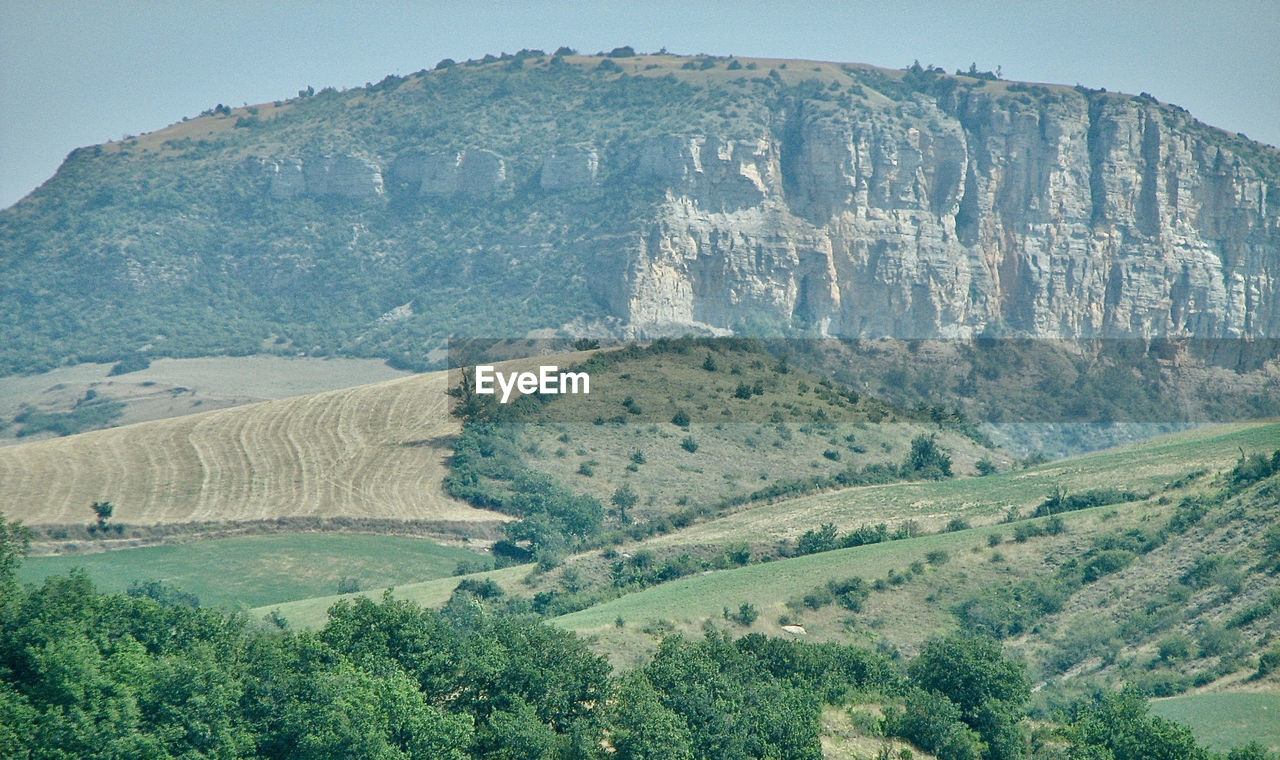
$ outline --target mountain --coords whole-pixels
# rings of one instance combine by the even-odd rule
[[[1184,110],[1143,95],[1001,81],[979,71],[957,76],[916,65],[902,71],[824,62],[632,54],[623,48],[605,57],[529,52],[438,67],[347,91],[302,91],[296,99],[240,108],[222,106],[156,132],[74,151],[52,179],[0,216],[0,373],[31,371],[82,360],[266,352],[384,357],[417,369],[440,364],[434,350],[448,337],[556,331],[636,337],[675,332],[964,338],[984,334],[1056,338],[1260,339],[1276,335],[1280,322],[1280,151],[1199,123]]]

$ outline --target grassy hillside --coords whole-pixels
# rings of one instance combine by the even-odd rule
[[[72,568],[82,568],[103,592],[125,591],[135,582],[161,581],[196,595],[204,606],[253,607],[335,592],[344,579],[364,589],[451,575],[460,562],[475,564],[487,562],[487,558],[464,549],[406,537],[353,534],[300,534],[253,536],[122,550],[95,554],[31,557],[22,564],[18,576],[21,581],[37,583],[47,576],[64,574]]]
[[[906,410],[808,372],[792,368],[755,341],[732,339],[679,339],[600,353],[574,368],[591,375],[590,394],[532,397],[505,407],[490,401],[472,416],[461,439],[451,484],[468,484],[452,491],[480,506],[500,508],[520,491],[520,474],[531,470],[546,474],[571,491],[590,495],[608,507],[607,526],[626,529],[673,518],[674,514],[708,511],[845,484],[944,476],[940,473],[901,472],[915,439],[925,436],[948,458],[951,473],[972,475],[979,461],[994,469],[1009,469],[1012,457],[991,447],[962,419],[940,410]],[[623,488],[635,502],[620,509],[613,498]]]
[[[961,480],[859,487],[751,508],[666,534],[566,559],[565,567],[586,578],[608,563],[600,557],[633,557],[648,551],[657,563],[665,557],[743,543],[759,558],[774,558],[780,541],[793,553],[798,535],[831,521],[843,532],[876,521],[915,520],[918,530],[939,530],[958,517],[979,526],[937,533],[708,572],[652,586],[559,618],[559,624],[613,638],[618,616],[624,619],[624,631],[633,639],[646,626],[666,621],[692,631],[708,620],[722,620],[724,607],[750,601],[759,608],[758,629],[776,631],[783,614],[812,627],[811,635],[837,638],[849,634],[841,615],[829,607],[801,615],[786,606],[827,581],[858,574],[870,583],[897,573],[893,594],[871,595],[868,605],[890,604],[867,618],[880,620],[873,629],[863,621],[853,629],[909,647],[954,622],[949,607],[963,592],[1038,576],[1093,550],[1097,538],[1162,527],[1181,508],[1182,500],[1219,491],[1219,473],[1233,468],[1241,449],[1254,452],[1280,441],[1280,424],[1220,426],[1163,438],[1140,445],[1045,465],[1022,472]],[[1200,517],[1200,524],[1142,555],[1142,562],[1189,562],[1220,531],[1228,531],[1246,553],[1255,553],[1261,532],[1275,519],[1270,487],[1256,487]],[[1069,494],[1118,484],[1141,492],[1134,501],[1059,513],[1062,526],[1057,534],[1046,531],[1051,518],[1026,519],[1058,484]],[[527,595],[556,586],[566,571],[528,572],[528,567],[504,569],[497,578],[511,594]],[[420,601],[445,600],[452,581],[436,581],[396,590]],[[1256,576],[1257,590],[1226,602],[1244,606],[1265,597],[1266,573]],[[299,601],[290,609],[311,620],[328,600]],[[1245,533],[1234,528],[1252,516],[1257,522]],[[844,506],[847,511],[820,509],[823,504]],[[907,612],[891,606],[910,599]],[[917,561],[926,565],[922,573],[910,569]],[[994,489],[989,500],[982,497],[985,486]],[[1099,608],[1097,599],[1080,608]],[[1010,507],[1019,509],[1011,523]]]
[[[1144,494],[1155,492],[1191,472],[1220,470],[1233,464],[1242,450],[1259,451],[1280,440],[1280,424],[1240,424],[1209,427],[1157,438],[1145,442],[986,477],[923,483],[900,483],[823,493],[746,509],[729,520],[714,521],[650,540],[653,547],[689,547],[742,540],[760,544],[795,538],[818,524],[831,522],[843,530],[884,522],[894,524],[913,519],[924,530],[939,530],[955,517],[977,524],[992,524],[1004,519],[1011,509],[1025,517],[1058,486],[1070,493],[1117,487]]]

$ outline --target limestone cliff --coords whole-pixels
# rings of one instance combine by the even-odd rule
[[[919,97],[906,117],[885,111],[810,118],[797,111],[781,139],[764,135],[748,150],[710,138],[671,137],[653,141],[643,153],[637,174],[664,182],[667,197],[633,242],[622,288],[622,316],[631,323],[700,323],[727,328],[763,314],[783,324],[803,323],[824,334],[845,336],[966,337],[988,330],[1052,337],[1263,337],[1280,335],[1280,197],[1239,158],[1193,134],[1171,128],[1162,109],[1138,99],[1065,91],[1051,102],[1032,105],[980,95],[945,107]],[[708,145],[722,146],[707,161]]]
[[[648,186],[661,193],[617,256],[617,236],[582,241],[583,254],[605,266],[609,276],[592,281],[597,296],[632,333],[695,327],[727,329],[762,320],[835,336],[968,337],[988,331],[1046,337],[1270,337],[1280,334],[1280,199],[1251,166],[1177,121],[1178,113],[1145,99],[1060,88],[1035,100],[979,92],[940,98],[918,95],[892,107],[812,111],[803,100],[786,101],[775,114],[775,126],[747,139],[688,133],[651,136],[613,155],[588,145],[563,146],[531,159],[540,191]],[[508,183],[507,159],[486,147],[449,152],[406,152],[390,162],[390,175],[423,199],[490,196]],[[303,194],[374,198],[383,192],[377,164],[345,156],[267,162],[273,198]]]

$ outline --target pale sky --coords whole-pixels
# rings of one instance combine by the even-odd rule
[[[1143,92],[1184,107],[1200,120],[1278,146],[1280,137],[1280,0],[1248,0],[1243,2],[1059,1],[975,2],[859,0],[840,2],[665,2],[318,2],[251,0],[122,1],[117,0],[1,0],[0,5],[0,208],[11,205],[49,177],[73,148],[155,130],[221,103],[236,106],[287,98],[306,86],[349,88],[431,67],[445,56],[460,60],[528,48],[551,50],[566,44],[586,54],[628,44],[645,53],[664,47],[675,53],[821,59],[903,68],[914,60],[955,70],[976,62],[981,70],[1001,66],[1005,78]]]

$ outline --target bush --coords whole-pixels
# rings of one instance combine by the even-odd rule
[[[1255,678],[1263,678],[1280,668],[1280,646],[1274,646],[1259,657],[1259,663]]]
[[[816,529],[812,529],[803,534],[797,543],[797,554],[806,555],[835,549],[839,548],[837,528],[833,523],[825,523]]]
[[[731,612],[726,608],[724,616],[727,619],[737,623],[743,626],[750,626],[758,617],[758,611],[755,606],[744,601],[736,612]]]
[[[726,547],[725,552],[728,559],[732,564],[741,566],[749,563],[751,556],[751,550],[748,544],[744,542],[736,542]]]
[[[672,423],[680,427],[687,429],[691,422],[689,414],[682,410],[678,410],[672,418]]]
[[[1128,567],[1136,556],[1133,552],[1121,549],[1099,551],[1086,561],[1083,568],[1083,580],[1087,583],[1095,581],[1105,575],[1113,573]]]
[[[811,609],[816,610],[831,604],[835,601],[835,596],[830,589],[824,586],[816,589],[805,595],[802,600],[805,606]]]
[[[1137,500],[1144,496],[1133,492],[1114,489],[1093,489],[1069,496],[1064,488],[1058,487],[1038,506],[1032,516],[1036,517],[1052,515],[1060,513]]]
[[[505,591],[492,579],[479,579],[467,578],[458,583],[454,590],[454,595],[461,593],[469,594],[481,599],[495,599],[505,595]]]
[[[911,450],[902,466],[903,476],[924,479],[940,479],[952,477],[951,462],[950,456],[937,445],[935,436],[918,435],[911,441]]]
[[[697,451],[699,446],[695,439],[691,436],[687,436],[681,441],[681,446],[686,452],[693,453]]]
[[[935,754],[942,760],[977,760],[982,757],[981,743],[977,735],[960,721],[960,709],[946,697],[936,693],[916,689],[908,695],[904,709],[886,711],[885,725],[887,733],[906,739],[919,747]]]
[[[1157,650],[1160,660],[1166,662],[1174,662],[1186,659],[1191,654],[1191,642],[1185,635],[1175,634],[1161,639],[1157,644]]]
[[[150,364],[150,359],[146,356],[140,353],[133,353],[122,358],[112,367],[107,376],[117,376],[143,370],[149,368]]]

